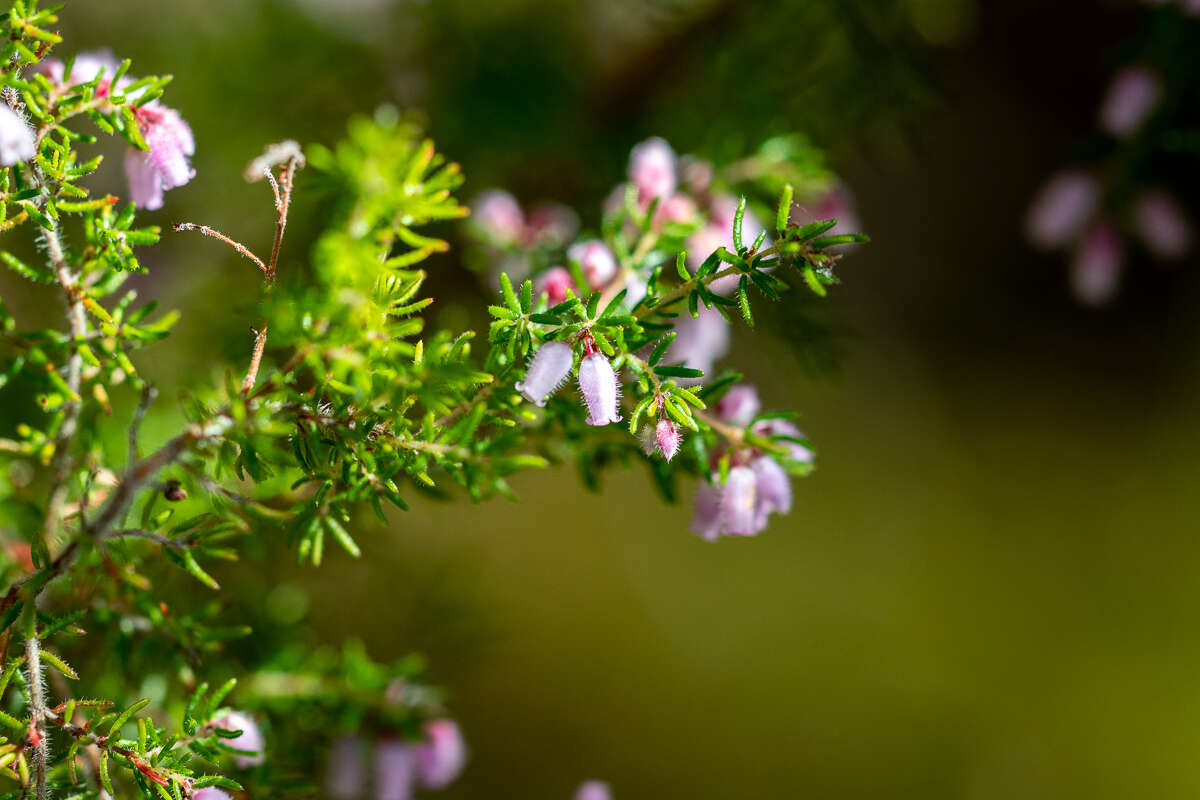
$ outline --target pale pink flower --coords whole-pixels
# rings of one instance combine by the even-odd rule
[[[191,130],[176,111],[155,102],[150,102],[134,111],[141,135],[149,148],[148,152],[131,148],[127,153],[125,163],[131,198],[143,210],[156,210],[163,206],[163,191],[185,185],[195,175],[188,159],[194,154],[195,144]]]
[[[588,411],[587,424],[594,426],[604,426],[621,420],[618,407],[619,387],[615,373],[609,359],[599,352],[593,352],[581,361],[578,371],[578,382],[581,393]]]
[[[471,204],[472,216],[475,228],[493,243],[504,246],[515,244],[522,239],[525,233],[525,222],[523,213],[515,198],[508,192],[496,188],[482,193]]]
[[[694,201],[686,195],[677,192],[660,204],[656,211],[655,218],[656,228],[660,228],[665,224],[689,224],[695,222],[699,219],[699,211]]]
[[[1114,77],[1099,111],[1101,129],[1117,138],[1124,138],[1136,132],[1158,104],[1162,91],[1160,79],[1154,71],[1145,67],[1135,66],[1124,69]]]
[[[36,143],[33,130],[22,118],[7,105],[0,104],[0,165],[10,166],[33,159],[36,153]]]
[[[415,746],[397,739],[383,739],[376,743],[374,759],[375,783],[375,800],[407,800],[411,798],[417,770],[417,752]]]
[[[750,464],[755,476],[756,513],[756,523],[760,529],[766,526],[768,516],[772,513],[789,513],[792,505],[792,494],[789,474],[773,459],[766,456],[760,456]]]
[[[612,252],[602,241],[593,239],[574,243],[567,251],[567,260],[578,263],[582,272],[587,279],[590,288],[599,289],[607,285],[615,276],[618,270],[618,265],[615,257]]]
[[[610,786],[605,782],[593,780],[589,780],[581,784],[576,791],[574,796],[574,800],[612,800]]]
[[[221,740],[225,745],[242,754],[235,756],[235,761],[240,768],[244,769],[261,764],[265,761],[264,745],[265,741],[258,724],[244,712],[233,710],[212,722],[214,726],[221,729],[241,732],[238,736]]]
[[[714,485],[716,479],[714,475],[714,483],[700,479],[697,486],[691,530],[708,541],[716,541],[722,530],[722,520],[721,505],[722,491],[720,485]]]
[[[1038,194],[1029,212],[1026,225],[1027,236],[1033,244],[1046,248],[1060,247],[1069,243],[1078,233],[1095,210],[1099,200],[1099,183],[1093,176],[1078,170],[1070,170],[1057,173],[1047,182]]]
[[[425,740],[419,745],[417,752],[417,772],[422,784],[427,788],[438,790],[446,787],[458,777],[466,763],[467,757],[467,749],[457,724],[450,719],[440,719],[427,722],[424,727]]]
[[[535,286],[539,295],[545,295],[552,306],[567,300],[567,290],[577,290],[570,272],[565,267],[555,266],[542,272],[535,280]]]
[[[655,438],[657,449],[663,456],[669,463],[677,453],[680,447],[682,436],[676,424],[671,420],[664,417],[658,420],[655,430]]]
[[[120,63],[109,49],[81,52],[77,54],[73,63],[71,74],[65,85],[73,86],[91,82],[102,73],[109,79],[116,73]],[[56,84],[63,85],[64,81],[65,63],[58,59],[52,58],[43,60],[33,70],[44,75]],[[108,94],[110,87],[108,81],[103,81],[97,86],[96,95],[102,97]]]
[[[674,192],[676,187],[676,156],[673,150],[665,140],[655,137],[643,142],[634,147],[631,153],[628,174],[629,179],[638,189],[640,203],[643,209],[655,198],[666,198]]]
[[[715,411],[720,418],[725,421],[737,426],[747,426],[761,410],[761,404],[755,387],[748,383],[739,383],[731,387],[721,398],[717,403]]]
[[[680,177],[687,190],[693,194],[700,195],[707,193],[710,188],[715,176],[715,168],[712,163],[692,156],[685,155],[679,160],[678,171]]]
[[[730,469],[722,491],[720,504],[722,523],[721,532],[730,535],[755,535],[762,530],[757,513],[757,480],[754,470],[745,466],[737,466]]]
[[[529,400],[540,407],[544,407],[547,397],[559,388],[569,375],[573,362],[573,349],[562,341],[550,341],[542,345],[534,355],[527,369],[524,381],[516,381],[515,388]]]
[[[360,736],[346,735],[337,738],[333,743],[328,758],[325,784],[328,795],[335,800],[352,800],[362,795],[366,783],[365,762],[365,742]]]
[[[526,244],[533,246],[560,247],[566,244],[577,233],[579,226],[579,217],[572,208],[559,204],[552,203],[535,206],[530,212],[525,232]]]
[[[1077,249],[1072,265],[1071,284],[1073,293],[1080,302],[1090,306],[1102,306],[1111,301],[1118,287],[1123,257],[1123,246],[1119,235],[1108,225],[1098,225],[1087,233]]]
[[[194,791],[191,796],[192,800],[232,800],[230,795],[221,789],[214,787],[206,787]]]
[[[1183,257],[1191,249],[1193,233],[1191,225],[1182,209],[1172,195],[1162,190],[1149,190],[1139,195],[1134,208],[1134,219],[1137,230],[1149,251],[1159,259],[1174,260]]]
[[[687,367],[709,373],[713,370],[714,364],[727,353],[730,345],[730,324],[718,311],[699,306],[697,317],[693,318],[685,310],[675,321],[676,338],[668,349],[665,360],[671,363],[681,362]]]

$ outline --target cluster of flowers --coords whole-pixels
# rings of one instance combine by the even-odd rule
[[[163,207],[163,191],[185,185],[195,174],[189,160],[195,150],[194,138],[190,128],[177,112],[155,99],[135,107],[133,112],[141,135],[149,149],[145,151],[130,146],[126,154],[125,168],[130,190],[130,199],[142,209],[153,210]],[[64,63],[56,59],[46,59],[35,68],[59,92],[99,79],[93,94],[101,103],[112,95],[113,85],[105,76],[116,76],[120,64],[108,50],[78,54],[68,74]],[[32,159],[37,151],[37,135],[20,108],[0,105],[0,165],[9,166]],[[117,89],[133,84],[134,80],[124,75],[118,82]],[[136,90],[126,97],[135,101],[140,90]]]
[[[408,800],[416,788],[439,790],[446,788],[459,776],[467,760],[467,748],[457,724],[448,718],[427,721],[423,727],[423,741],[415,743],[393,738],[383,738],[375,742],[373,750],[374,796],[377,800]],[[369,744],[360,736],[346,736],[338,739],[331,748],[326,780],[327,795],[335,800],[352,800],[363,797],[368,781],[364,757]]]
[[[770,513],[790,513],[792,497],[789,475],[775,458],[749,445],[734,448],[728,453],[731,465],[723,481],[719,472],[712,473],[711,482],[702,481],[697,485],[692,531],[711,542],[722,535],[756,535],[766,528]],[[804,439],[802,432],[790,421],[780,418],[756,419],[762,407],[755,386],[748,384],[736,384],[724,395],[715,408],[721,420],[764,437],[783,436],[788,459],[810,464],[815,456],[807,447],[791,439]]]
[[[1101,207],[1105,190],[1097,175],[1079,168],[1059,171],[1042,187],[1029,212],[1026,229],[1028,239],[1042,249],[1072,248],[1071,289],[1078,301],[1093,306],[1101,306],[1112,300],[1118,288],[1126,250],[1120,224]],[[1179,260],[1192,249],[1193,227],[1178,201],[1164,188],[1147,188],[1136,195],[1126,227],[1154,258],[1165,261]],[[1141,131],[1160,105],[1163,93],[1160,75],[1146,66],[1130,66],[1116,74],[1098,111],[1099,130],[1118,140],[1131,139]]]

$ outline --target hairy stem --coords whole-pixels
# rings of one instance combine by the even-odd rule
[[[25,647],[31,717],[29,737],[33,746],[34,758],[34,777],[37,800],[49,800],[49,791],[46,779],[47,763],[49,752],[46,725],[47,711],[45,697],[45,687],[42,671],[40,653],[40,643],[37,636],[34,632],[27,637]]]

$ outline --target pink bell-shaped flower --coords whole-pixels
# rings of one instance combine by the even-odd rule
[[[726,534],[741,535],[753,535],[759,533],[762,529],[757,512],[757,480],[754,470],[745,466],[738,466],[730,469],[722,491],[721,502],[722,532]]]
[[[569,375],[573,362],[573,349],[562,341],[551,341],[543,344],[534,355],[526,371],[525,380],[516,382],[515,388],[529,400],[540,407],[544,407],[547,397],[560,387]]]
[[[578,372],[578,384],[588,411],[587,424],[594,426],[604,426],[621,420],[618,407],[619,387],[615,373],[609,360],[601,352],[592,352],[581,361]]]
[[[450,719],[440,719],[427,722],[424,727],[425,741],[420,744],[417,751],[417,772],[422,784],[427,788],[438,790],[444,788],[456,779],[465,765],[467,758],[467,749],[457,724]]]
[[[1074,239],[1094,211],[1099,201],[1100,190],[1098,181],[1091,175],[1079,170],[1068,170],[1057,173],[1042,187],[1030,209],[1026,223],[1026,235],[1032,244],[1046,249],[1064,246]]]
[[[196,174],[188,159],[195,153],[195,144],[191,130],[176,111],[151,101],[135,111],[138,127],[150,151],[143,151],[131,148],[126,155],[125,166],[130,189],[130,197],[141,209],[154,210],[163,207],[163,191],[185,185]]]
[[[0,165],[8,167],[32,159],[37,151],[34,133],[30,126],[16,113],[6,105],[0,104]]]
[[[374,759],[375,783],[375,796],[377,800],[410,800],[417,775],[417,748],[412,744],[396,739],[383,739],[376,743]]]

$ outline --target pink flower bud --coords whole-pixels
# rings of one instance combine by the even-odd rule
[[[660,204],[656,212],[655,221],[657,228],[669,223],[680,224],[688,224],[697,221],[699,217],[699,211],[694,201],[686,195],[676,193]]]
[[[529,400],[540,407],[544,407],[547,397],[555,391],[567,378],[573,364],[573,349],[562,341],[545,342],[535,353],[526,371],[525,379],[516,383],[515,388]]]
[[[0,105],[0,165],[9,166],[32,159],[36,152],[36,145],[33,131],[23,119],[6,105]]]
[[[691,530],[708,541],[716,541],[722,530],[721,500],[722,496],[721,488],[708,481],[700,480],[697,485]]]
[[[600,240],[588,240],[575,243],[567,251],[567,259],[578,263],[582,272],[587,279],[590,288],[599,289],[607,285],[615,276],[618,270],[617,261],[611,250]]]
[[[660,418],[656,424],[655,435],[657,449],[669,463],[677,453],[680,447],[682,437],[675,423],[671,420],[664,418]]]
[[[227,746],[244,754],[234,756],[239,768],[244,769],[261,764],[265,761],[264,747],[265,741],[260,729],[256,722],[245,713],[234,710],[227,713],[221,718],[213,720],[212,724],[220,729],[241,731],[239,736],[222,740]]]
[[[712,163],[692,156],[683,156],[680,160],[678,171],[687,190],[697,195],[707,193],[715,175],[715,168]]]
[[[738,466],[730,469],[722,492],[721,501],[722,533],[736,535],[755,535],[762,530],[757,514],[756,474],[750,467]]]
[[[1119,139],[1136,133],[1158,103],[1161,95],[1161,83],[1156,73],[1146,67],[1129,67],[1117,74],[1110,85],[1108,92],[1099,112],[1101,129]]]
[[[1093,176],[1078,170],[1058,172],[1042,188],[1031,207],[1026,225],[1027,238],[1035,245],[1046,248],[1059,247],[1065,245],[1075,237],[1096,208],[1099,198],[1099,184]]]
[[[727,353],[730,345],[730,324],[718,311],[699,306],[698,316],[694,318],[687,314],[682,314],[676,319],[675,326],[676,337],[668,350],[666,361],[670,363],[682,362],[687,367],[701,370],[707,374],[711,372],[715,363]]]
[[[579,786],[574,796],[574,800],[612,800],[610,786],[606,782],[591,780],[583,783]]]
[[[471,208],[474,227],[485,237],[498,245],[512,245],[521,240],[525,232],[525,223],[523,213],[515,198],[509,193],[502,190],[495,189],[484,192],[474,199]]]
[[[162,192],[186,184],[195,174],[188,159],[195,151],[194,139],[190,129],[176,111],[152,101],[134,111],[141,134],[150,149],[146,152],[131,148],[127,153],[125,163],[131,198],[139,207],[148,210],[162,208]]]
[[[1170,194],[1161,190],[1151,190],[1144,193],[1137,199],[1134,210],[1135,225],[1147,248],[1152,254],[1161,259],[1170,260],[1181,258],[1192,248],[1192,227],[1180,206]]]
[[[454,721],[446,719],[428,721],[424,726],[425,740],[419,747],[417,753],[417,771],[423,785],[427,788],[438,790],[444,788],[456,779],[461,772],[467,760],[467,750],[459,729]]]
[[[607,357],[599,352],[593,352],[581,361],[578,372],[578,384],[588,411],[587,424],[594,426],[603,426],[621,420],[618,410],[619,387],[615,373]]]
[[[1118,286],[1121,266],[1123,261],[1123,248],[1120,238],[1113,229],[1105,225],[1099,225],[1089,231],[1077,249],[1072,265],[1071,282],[1073,293],[1078,300],[1087,305],[1097,307],[1107,304],[1114,296]]]
[[[654,198],[664,198],[672,194],[676,187],[676,156],[669,144],[661,138],[655,137],[643,142],[634,147],[631,153],[628,174],[630,181],[638,188],[639,200],[644,208]]]
[[[762,408],[755,386],[746,382],[732,386],[718,402],[715,409],[718,416],[723,420],[737,426],[745,426],[749,424]]]
[[[765,528],[767,516],[774,512],[789,513],[792,505],[792,493],[789,475],[774,459],[761,455],[750,464],[755,476],[757,501],[756,510],[757,524]]]
[[[333,743],[328,758],[325,783],[328,796],[336,800],[352,800],[362,795],[366,781],[364,757],[365,742],[360,736],[339,736]]]
[[[191,796],[192,800],[232,800],[230,795],[224,791],[215,787],[206,787],[194,791]]]
[[[410,800],[416,775],[417,754],[415,746],[394,738],[377,741],[374,758],[375,778],[375,800]]]
[[[571,240],[579,228],[579,217],[570,207],[559,204],[543,204],[532,208],[525,234],[528,244],[552,247],[561,247]]]
[[[568,289],[575,290],[574,282],[570,272],[563,267],[558,266],[548,269],[539,275],[535,283],[538,293],[547,297],[548,301],[553,305],[563,302],[566,298]]]

